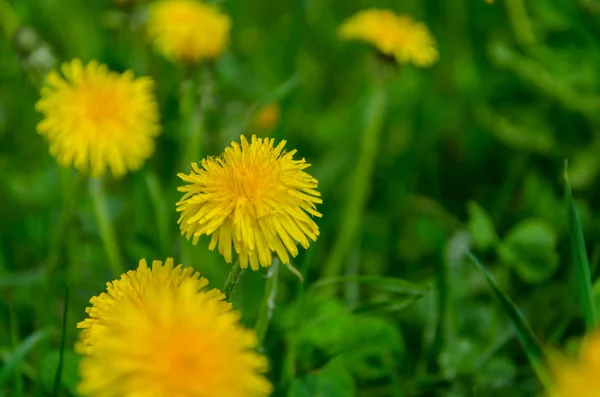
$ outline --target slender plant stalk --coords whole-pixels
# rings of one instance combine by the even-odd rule
[[[69,294],[69,288],[67,284],[65,287],[65,291],[63,309],[62,327],[59,360],[57,367],[52,394],[54,397],[58,397],[58,394],[61,381],[63,365],[64,361],[64,353],[66,341],[67,325],[68,312]]]
[[[228,301],[231,301],[231,296],[241,277],[243,270],[239,263],[239,259],[236,259],[235,263],[234,263],[230,272],[225,282],[223,289],[223,293],[225,294]]]
[[[158,232],[161,252],[162,255],[167,255],[169,248],[169,210],[165,204],[166,203],[162,187],[158,178],[154,172],[149,169],[144,175],[144,180],[153,208],[155,214]]]
[[[105,249],[108,260],[108,265],[115,276],[118,277],[126,271],[124,267],[120,251],[113,225],[103,185],[102,180],[98,179],[90,179],[89,184],[89,190],[91,198],[93,202],[95,213],[97,220],[101,239]]]
[[[204,124],[206,111],[209,107],[212,100],[212,91],[211,93],[212,81],[211,72],[208,67],[201,69],[190,67],[185,71],[181,87],[180,107],[182,143],[181,153],[182,157],[181,171],[186,172],[189,168],[191,163],[200,161],[203,154],[203,150],[202,146],[204,138],[205,128]],[[199,94],[202,89],[202,95]]]
[[[15,32],[18,28],[20,24],[19,20],[17,16],[11,7],[7,0],[0,0],[0,24],[4,33],[6,37],[10,40]]]
[[[277,292],[277,283],[278,281],[280,264],[278,259],[274,258],[273,262],[267,273],[267,278],[263,300],[260,308],[258,318],[255,327],[258,340],[258,345],[262,346],[267,330],[275,308],[275,300]]]
[[[524,0],[506,0],[506,4],[509,17],[516,39],[523,47],[529,47],[536,44],[536,39],[529,19],[527,13]]]
[[[63,184],[63,204],[59,218],[53,231],[50,246],[50,250],[45,265],[46,277],[50,277],[57,267],[69,230],[77,211],[77,205],[85,178],[82,174],[78,173],[74,182],[67,182]]]
[[[10,326],[10,330],[12,349],[14,352],[20,344],[19,337],[19,331],[18,320],[12,305],[8,305],[9,316]],[[23,396],[24,390],[24,385],[21,370],[18,366],[14,372],[14,383],[15,395],[19,397]]]
[[[386,88],[382,81],[376,80],[367,106],[366,123],[360,146],[361,150],[354,180],[349,194],[350,198],[343,213],[341,225],[332,251],[324,267],[324,277],[332,277],[339,276],[342,271],[342,265],[354,243],[360,227],[363,211],[370,188],[370,183],[379,145],[379,140],[383,122],[386,103]]]

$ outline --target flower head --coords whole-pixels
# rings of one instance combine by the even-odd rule
[[[158,51],[168,58],[174,61],[193,62],[215,59],[223,53],[228,42],[231,23],[229,16],[222,14],[215,5],[203,3],[195,0],[162,0],[151,5],[150,14],[148,22],[148,34]]]
[[[369,9],[358,12],[343,23],[339,30],[340,37],[347,40],[362,40],[375,46],[378,51],[387,56],[393,57],[400,63],[412,62],[415,66],[424,67],[429,66],[438,60],[438,56],[435,41],[425,24],[414,21],[410,16],[396,15],[393,11],[377,9]]]
[[[579,357],[575,359],[563,357],[554,360],[551,364],[552,373],[553,373],[554,388],[548,392],[549,397],[596,397],[600,395],[600,331],[595,331],[589,335],[584,339],[580,348]]]
[[[208,291],[203,288],[207,282],[188,268],[174,267],[170,258],[164,266],[157,260],[149,270],[144,260],[139,262],[141,267],[109,285],[108,292],[92,299],[93,307],[88,312],[91,317],[78,325],[85,327],[83,339],[93,339],[93,348],[83,356],[80,365],[81,382],[78,390],[83,396],[104,397],[210,397],[224,397],[267,396],[271,391],[271,385],[263,376],[268,364],[266,358],[256,353],[257,340],[253,331],[246,330],[239,325],[239,314],[222,301],[223,295],[217,290]]]
[[[154,150],[154,138],[160,131],[158,120],[158,106],[152,93],[153,82],[149,77],[134,78],[133,72],[129,71],[122,74],[109,71],[106,66],[93,61],[84,66],[80,60],[76,59],[62,65],[63,78],[57,71],[50,72],[41,91],[41,97],[35,108],[43,114],[43,120],[38,124],[37,131],[49,140],[51,153],[60,164],[67,166],[72,164],[78,171],[89,173],[94,177],[104,175],[109,168],[115,177],[123,176],[127,171],[138,170]]]
[[[85,310],[90,316],[76,326],[83,329],[80,335],[79,342],[76,347],[79,353],[91,353],[96,341],[104,332],[115,324],[109,322],[110,314],[113,309],[127,301],[133,302],[141,307],[149,308],[146,295],[148,290],[165,290],[167,294],[175,291],[185,282],[191,283],[197,291],[205,290],[209,281],[189,267],[178,266],[174,267],[172,258],[168,258],[164,265],[159,261],[153,261],[152,268],[148,268],[147,263],[145,259],[140,260],[138,269],[122,275],[120,279],[107,283],[107,291],[90,299],[91,306]],[[218,301],[222,301],[226,297],[216,288],[206,292]],[[231,305],[223,301],[224,310],[229,310]]]
[[[317,189],[318,181],[302,170],[310,166],[303,160],[293,160],[296,150],[288,152],[283,151],[285,140],[274,146],[274,139],[263,139],[253,136],[250,143],[241,135],[241,145],[234,141],[220,157],[203,159],[200,167],[195,162],[189,175],[177,174],[187,185],[177,188],[185,194],[177,204],[177,211],[181,212],[179,223],[183,234],[195,244],[201,235],[212,235],[209,247],[212,251],[216,246],[229,264],[232,260],[232,244],[237,254],[242,268],[246,268],[249,262],[252,269],[271,265],[272,252],[276,252],[282,262],[288,264],[290,259],[288,253],[295,257],[298,253],[296,241],[306,249],[309,245],[309,238],[315,241],[319,233],[318,227],[309,215],[320,217],[315,204],[321,203]]]

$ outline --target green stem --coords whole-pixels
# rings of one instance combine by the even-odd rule
[[[244,269],[242,269],[239,263],[239,259],[235,261],[223,287],[223,292],[226,296],[228,301],[231,301],[231,296],[240,279]]]
[[[7,0],[0,0],[0,25],[1,25],[5,35],[10,41],[14,33],[18,28],[20,24],[19,20],[17,16],[11,7]]]
[[[144,180],[153,208],[155,214],[158,232],[161,252],[163,256],[168,254],[169,248],[169,211],[166,206],[162,187],[159,180],[153,171],[150,170],[144,173]]]
[[[50,251],[47,258],[45,267],[46,275],[50,278],[57,267],[67,236],[70,227],[77,211],[77,205],[82,187],[85,177],[81,174],[77,174],[75,181],[67,181],[62,184],[63,196],[62,198],[63,204],[60,215],[52,234],[52,238],[50,244]],[[65,171],[70,173],[70,169]]]
[[[17,317],[14,309],[12,305],[8,305],[9,317],[10,330],[12,350],[15,352],[20,343],[19,336],[19,329]],[[24,387],[22,375],[20,367],[17,367],[14,372],[14,382],[15,394],[20,397],[24,395]]]
[[[380,135],[384,118],[384,112],[386,105],[386,95],[385,84],[378,80],[374,85],[367,107],[366,123],[360,146],[361,150],[354,180],[350,190],[350,200],[347,204],[343,214],[338,236],[331,253],[324,267],[324,277],[334,277],[341,274],[343,263],[354,243],[361,223],[362,214],[370,187],[370,183],[378,149]]]
[[[67,284],[65,287],[65,291],[63,309],[62,327],[59,360],[56,371],[52,395],[55,397],[58,397],[59,388],[61,383],[62,373],[64,358],[64,354],[66,342],[67,324],[68,313],[69,293],[69,288]]]
[[[180,109],[181,120],[182,146],[181,150],[182,156],[181,170],[186,171],[189,169],[191,163],[200,161],[203,150],[202,146],[204,137],[205,129],[204,122],[207,109],[212,100],[211,95],[211,88],[212,82],[209,68],[199,70],[192,68],[186,70],[181,86]],[[199,90],[201,87],[204,91],[199,99]]]
[[[274,259],[272,264],[268,271],[263,300],[260,308],[258,318],[255,327],[258,340],[258,345],[262,346],[267,330],[275,308],[275,300],[277,292],[277,285],[279,273],[279,268],[280,264],[278,259]]]
[[[90,179],[89,184],[89,190],[91,198],[93,202],[95,213],[97,220],[101,239],[105,249],[108,260],[108,264],[115,277],[118,277],[125,272],[125,269],[116,237],[103,185],[101,179]]]
[[[506,0],[506,4],[509,17],[516,38],[520,45],[527,47],[535,45],[536,41],[530,21],[528,17],[526,8],[523,0]]]

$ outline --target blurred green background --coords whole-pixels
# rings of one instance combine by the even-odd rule
[[[569,174],[588,245],[593,275],[600,254],[598,218],[600,151],[600,3],[593,0],[497,0],[490,4],[482,0],[424,1],[226,0],[218,2],[233,22],[230,48],[211,68],[210,86],[202,82],[201,98],[209,98],[202,154],[216,155],[242,132],[288,140],[286,148],[307,159],[323,197],[320,238],[293,261],[305,277],[304,284],[283,266],[280,271],[275,311],[263,349],[271,361],[270,377],[279,396],[536,396],[541,389],[505,313],[498,307],[483,276],[463,255],[467,246],[490,268],[499,284],[522,310],[539,340],[546,346],[568,346],[584,332],[570,250],[562,178],[564,160],[569,159]],[[0,38],[0,396],[51,395],[58,362],[66,284],[70,286],[63,371],[59,395],[76,396],[77,358],[71,349],[88,300],[113,279],[85,184],[74,191],[75,171],[59,167],[49,154],[47,143],[34,129],[41,116],[34,109],[43,75],[53,66],[70,59],[97,60],[120,72],[128,69],[155,78],[163,128],[154,156],[139,171],[119,180],[105,178],[106,194],[125,266],[135,268],[140,258],[163,260],[168,257],[197,269],[216,287],[221,287],[230,268],[217,253],[208,251],[206,237],[195,247],[180,236],[174,204],[179,198],[177,173],[186,171],[182,157],[180,100],[184,70],[156,55],[144,38],[145,2],[120,7],[109,0],[0,0],[0,13],[12,7],[22,27],[15,38]],[[382,122],[365,183],[355,189],[364,135],[371,119],[371,83],[378,61],[367,44],[340,42],[336,31],[340,23],[358,10],[373,7],[387,8],[427,23],[439,46],[440,60],[429,69],[395,66],[385,90],[387,101],[377,108]],[[262,301],[266,271],[246,272],[232,299],[247,326],[252,328]],[[334,300],[329,296],[325,268],[332,255],[338,255],[342,274],[361,282],[339,283]],[[251,121],[260,107],[275,102],[274,120],[264,123]],[[69,209],[75,214],[64,235],[56,235],[57,225]],[[353,230],[347,230],[348,205],[356,205]],[[347,252],[335,244],[341,234],[348,244]],[[57,260],[55,269],[47,269],[50,258]]]

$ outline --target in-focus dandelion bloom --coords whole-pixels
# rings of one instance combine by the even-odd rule
[[[550,365],[553,376],[552,381],[554,385],[553,389],[548,391],[548,397],[596,397],[600,396],[600,329],[588,335],[582,342],[578,358],[564,357],[554,357]]]
[[[189,268],[173,267],[172,259],[168,259],[165,266],[155,260],[150,270],[142,259],[139,269],[129,272],[108,286],[108,291],[92,299],[93,307],[88,311],[90,318],[77,325],[84,328],[82,337],[87,347],[80,364],[81,383],[78,390],[83,396],[102,397],[173,397],[224,397],[267,396],[271,391],[271,385],[263,376],[268,364],[265,357],[256,353],[257,341],[255,333],[240,326],[238,313],[222,300],[224,296],[217,290],[205,290],[207,281]]]
[[[79,59],[62,64],[62,76],[56,71],[49,72],[41,92],[41,97],[35,108],[43,114],[43,119],[37,126],[37,131],[48,139],[51,153],[59,163],[66,166],[73,165],[77,170],[95,177],[101,176],[109,170],[117,177],[140,168],[146,159],[150,157],[154,150],[154,138],[160,132],[158,108],[153,92],[153,80],[147,77],[135,78],[131,70],[121,74],[109,71],[106,66],[93,61],[84,66]]]
[[[288,264],[290,260],[288,253],[295,257],[298,253],[296,242],[306,249],[309,245],[309,238],[315,241],[319,233],[318,227],[309,215],[320,217],[320,213],[316,211],[316,205],[322,202],[317,191],[318,181],[303,170],[311,166],[303,160],[293,160],[296,149],[289,152],[284,151],[285,140],[274,146],[274,140],[253,136],[250,143],[241,135],[241,145],[234,141],[220,157],[203,159],[200,167],[195,162],[189,175],[177,174],[187,185],[177,188],[185,194],[177,204],[177,211],[181,212],[178,222],[187,239],[192,237],[195,245],[201,235],[211,235],[209,249],[217,248],[228,263],[232,263],[232,244],[238,256],[240,265],[244,269],[249,265],[255,271],[261,266],[270,266],[272,261],[272,252],[276,252],[282,262]]]
[[[340,37],[347,40],[362,40],[375,46],[378,51],[387,56],[393,57],[400,63],[412,62],[415,66],[422,67],[429,66],[438,60],[438,53],[434,39],[426,25],[415,21],[410,16],[396,15],[393,11],[378,9],[368,9],[359,12],[347,19],[341,26],[339,30]]]
[[[223,53],[228,43],[231,24],[229,16],[222,14],[215,5],[193,0],[160,0],[151,5],[148,23],[148,34],[158,51],[171,60],[185,62],[196,62],[215,59]]]

